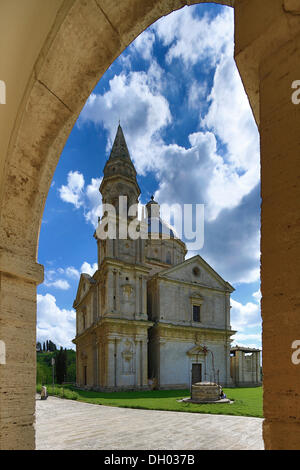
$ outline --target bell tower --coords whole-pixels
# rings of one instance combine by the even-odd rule
[[[102,203],[111,205],[115,208],[116,216],[116,238],[112,239],[98,240],[98,262],[99,266],[105,258],[110,258],[117,259],[131,263],[142,262],[142,248],[139,240],[132,240],[128,237],[119,236],[119,227],[121,222],[126,224],[137,215],[132,213],[128,217],[128,211],[130,207],[138,203],[138,199],[141,192],[136,177],[137,174],[129,153],[121,125],[119,124],[110,155],[104,167],[104,176],[99,189],[102,196]],[[102,223],[107,214],[104,209],[102,218],[98,223]]]
[[[128,205],[127,207],[138,203],[138,199],[141,192],[136,177],[136,171],[130,156],[123,132],[122,128],[119,124],[109,159],[107,161],[104,168],[104,176],[100,188],[100,192],[102,196],[102,202],[114,205],[117,211],[117,215],[119,212],[119,196],[127,197]]]

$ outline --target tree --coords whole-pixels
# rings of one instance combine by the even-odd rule
[[[67,353],[66,348],[64,351],[62,347],[61,347],[59,351],[56,354],[56,375],[57,381],[60,385],[64,380],[67,372]]]
[[[48,343],[49,351],[51,352],[55,352],[57,349],[56,345],[50,340],[49,341],[49,345]]]

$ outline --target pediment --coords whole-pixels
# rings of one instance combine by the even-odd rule
[[[227,282],[202,258],[198,254],[196,256],[187,260],[180,264],[159,272],[158,276],[161,278],[166,278],[192,283],[196,285],[206,286],[212,288],[221,289],[225,291],[233,292],[234,288]]]
[[[76,306],[81,300],[88,292],[92,283],[96,282],[95,281],[92,277],[85,273],[82,273],[80,277],[80,278],[77,291],[75,300],[72,307],[76,308]]]
[[[200,345],[196,345],[190,349],[186,354],[189,356],[206,356],[207,352],[208,352],[206,348],[206,347]]]

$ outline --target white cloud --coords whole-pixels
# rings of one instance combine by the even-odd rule
[[[66,290],[70,289],[70,285],[67,280],[59,279],[58,280],[51,282],[46,281],[44,282],[45,286],[50,287],[61,290]]]
[[[64,270],[60,269],[56,270],[55,269],[45,270],[45,279],[43,284],[48,287],[50,287],[61,290],[67,290],[71,287],[68,281],[61,278],[57,279],[58,276],[64,275]]]
[[[101,196],[99,192],[99,188],[102,180],[102,178],[92,178],[90,184],[86,186],[85,195],[85,200],[84,204],[85,210],[85,217],[86,221],[91,223],[96,228],[98,224],[98,218],[101,214]]]
[[[153,26],[156,33],[165,46],[170,46],[167,55],[167,61],[170,62],[175,59],[181,59],[186,66],[194,65],[201,60],[207,60],[210,66],[214,66],[221,53],[225,52],[228,47],[233,48],[233,10],[229,8],[224,8],[222,12],[211,20],[207,14],[198,18],[195,14],[195,7],[186,7],[161,19]]]
[[[169,45],[168,57],[170,61],[176,58],[181,60],[187,65],[202,63],[202,68],[208,67],[211,72],[215,66],[213,87],[208,99],[209,109],[205,116],[199,116],[201,125],[210,133],[197,132],[189,136],[192,149],[202,151],[200,146],[207,139],[211,140],[210,149],[201,154],[201,161],[209,161],[206,168],[202,165],[202,175],[201,182],[205,181],[206,198],[203,202],[207,203],[207,217],[214,220],[223,208],[235,208],[248,193],[258,184],[260,176],[259,159],[259,134],[233,57],[234,37],[234,21],[232,9],[226,8],[212,20],[206,14],[201,18],[195,14],[196,7],[187,7],[158,21],[154,28],[158,36],[165,45]],[[187,73],[186,77],[191,82],[188,94],[188,107],[193,108],[199,107],[202,113],[201,98],[205,89],[205,83],[199,83]],[[172,162],[172,169],[182,171],[182,159],[173,157]],[[212,138],[210,132],[214,134],[224,147],[221,152],[216,150],[216,140],[212,145]]]
[[[78,270],[71,266],[72,267],[67,267],[65,271],[67,276],[73,279],[79,279],[79,274]]]
[[[73,310],[60,309],[56,303],[56,297],[48,293],[44,295],[37,294],[37,337],[40,342],[46,341],[47,339],[51,339],[56,345],[75,349],[75,347],[71,340],[75,335],[75,311]]]
[[[260,303],[262,297],[260,288],[257,292],[253,293],[253,297],[255,298],[256,302]]]
[[[93,276],[93,275],[98,268],[98,264],[96,263],[92,264],[92,265],[87,262],[84,262],[81,267],[81,273],[85,273],[91,275],[89,276]]]
[[[79,171],[71,172],[68,173],[67,181],[67,185],[62,185],[59,189],[60,198],[64,201],[74,205],[76,209],[83,208],[85,220],[90,223],[96,228],[98,223],[98,218],[101,214],[101,197],[99,191],[100,183],[101,185],[102,178],[92,178],[90,183],[86,187],[84,177]]]
[[[152,56],[152,52],[154,41],[155,43],[155,34],[150,30],[146,30],[136,38],[131,47],[136,50],[136,51],[140,56],[146,60],[151,60]]]
[[[92,276],[98,268],[98,264],[96,263],[91,264],[86,261],[84,261],[81,266],[80,269],[76,269],[73,265],[65,268],[60,267],[56,269],[48,270],[45,271],[45,280],[44,285],[48,287],[52,287],[61,289],[66,290],[71,287],[67,279],[57,279],[58,276],[64,276],[73,281],[78,281],[81,273],[86,273]]]
[[[77,171],[70,171],[67,178],[67,185],[63,185],[59,190],[60,196],[63,201],[73,204],[77,209],[83,204],[82,197],[82,192],[85,183],[83,175]]]
[[[66,276],[71,279],[76,280],[78,280],[80,276],[80,274],[78,270],[72,266],[65,268],[58,268],[57,271],[58,273]]]
[[[201,100],[204,99],[207,92],[207,83],[205,82],[200,83],[196,80],[192,80],[188,93],[188,108],[191,109],[199,109]]]
[[[256,303],[249,302],[245,304],[238,302],[231,298],[231,322],[233,330],[244,331],[245,327],[250,328],[259,327],[261,323],[260,306]]]
[[[259,133],[252,112],[233,58],[233,57],[223,55],[216,69],[213,88],[210,95],[210,106],[207,114],[202,121],[202,124],[209,130],[215,133],[222,142],[227,147],[226,158],[229,168],[239,173],[239,192],[241,197],[246,194],[258,183],[260,176],[259,153]]]
[[[238,334],[234,335],[234,341],[239,342],[243,342],[247,341],[248,342],[250,341],[261,342],[261,334],[259,333],[254,334],[250,333],[249,334],[241,333],[236,333]]]
[[[237,330],[237,333],[232,338],[234,344],[254,348],[261,348],[262,341],[261,330],[261,321],[260,306],[258,302],[254,303],[250,302],[243,304],[231,298],[231,323],[233,330]],[[253,293],[253,297],[257,299],[257,292]]]
[[[119,118],[124,131],[131,156],[139,173],[143,174],[148,170],[157,168],[159,164],[159,156],[162,143],[160,133],[171,121],[171,115],[168,102],[161,92],[163,79],[161,70],[157,63],[152,62],[147,72],[131,72],[127,74],[116,75],[109,83],[109,90],[102,95],[92,94],[86,104],[80,116],[80,123],[90,121],[96,124],[102,124],[109,133],[107,149],[110,152],[116,131]]]

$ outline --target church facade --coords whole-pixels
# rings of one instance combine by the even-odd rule
[[[77,374],[77,386],[103,390],[144,389],[155,388],[159,389],[188,388],[192,382],[212,381],[229,386],[233,385],[230,370],[230,358],[231,336],[235,333],[230,327],[230,295],[235,289],[224,280],[198,255],[186,260],[186,246],[161,219],[159,205],[152,197],[147,206],[146,225],[149,237],[133,239],[99,237],[96,229],[95,236],[98,252],[98,268],[94,275],[82,274],[73,306],[76,311],[76,338],[72,341],[76,344]],[[110,204],[116,209],[117,219],[120,224],[120,196],[126,197],[128,202],[127,208],[138,203],[140,192],[133,163],[130,157],[122,129],[119,125],[110,156],[106,163],[100,189],[103,204]],[[99,225],[104,221],[99,219]]]

